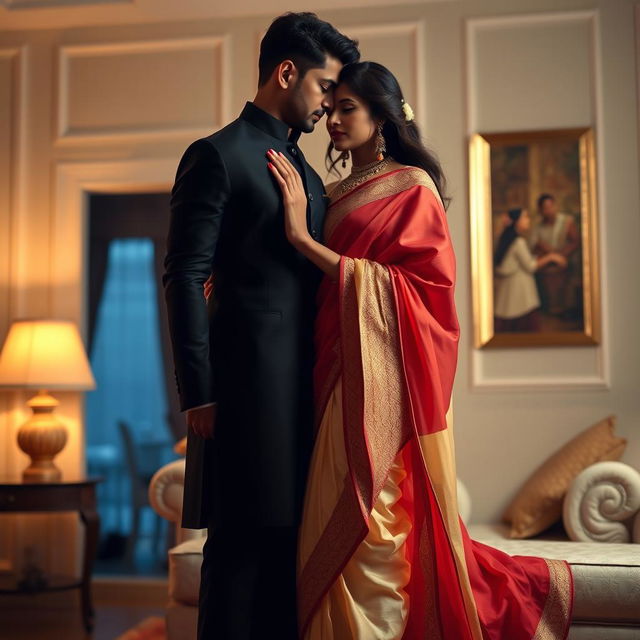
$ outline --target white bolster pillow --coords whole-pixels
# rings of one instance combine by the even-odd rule
[[[625,543],[630,541],[632,520],[640,508],[640,472],[621,462],[606,461],[594,464],[581,472],[574,480],[564,500],[563,509],[563,522],[568,535],[573,541]]]
[[[465,525],[468,525],[471,514],[471,499],[467,489],[460,479],[457,479],[457,490],[458,510],[461,518]]]
[[[171,522],[177,522],[181,519],[184,486],[185,470],[185,459],[179,459],[163,466],[155,473],[150,482],[148,490],[149,500],[152,507],[158,514]]]

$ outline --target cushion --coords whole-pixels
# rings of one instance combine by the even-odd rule
[[[187,540],[169,550],[169,593],[172,600],[185,605],[197,606],[199,597],[200,575],[202,560],[203,547],[206,537],[200,537]]]
[[[626,543],[631,540],[630,525],[635,514],[640,512],[640,472],[622,462],[610,461],[603,461],[590,466],[581,472],[574,480],[563,501],[563,523],[568,536],[573,540],[588,542],[605,542]]]
[[[563,499],[575,477],[585,468],[599,461],[619,460],[626,446],[627,440],[614,435],[615,417],[610,416],[580,433],[544,462],[529,478],[508,507],[503,516],[504,521],[511,524],[511,538],[525,538],[533,536],[545,530],[561,518]]]

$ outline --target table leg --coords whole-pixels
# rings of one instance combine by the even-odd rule
[[[80,510],[80,516],[85,526],[85,541],[82,574],[81,601],[83,621],[86,629],[89,633],[93,630],[95,614],[92,603],[91,588],[91,578],[93,566],[96,557],[99,534],[100,518],[95,506],[89,508],[85,507]]]

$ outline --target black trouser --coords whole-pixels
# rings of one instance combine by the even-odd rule
[[[248,530],[240,530],[226,526],[208,530],[208,538],[204,545],[199,598],[198,640],[255,640],[276,637],[280,640],[297,640],[296,592],[296,567],[297,527],[271,527]]]

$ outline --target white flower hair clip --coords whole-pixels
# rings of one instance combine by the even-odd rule
[[[402,103],[402,109],[405,116],[405,121],[409,122],[413,121],[415,116],[414,115],[413,109],[411,107],[408,102],[406,102],[403,98]]]

